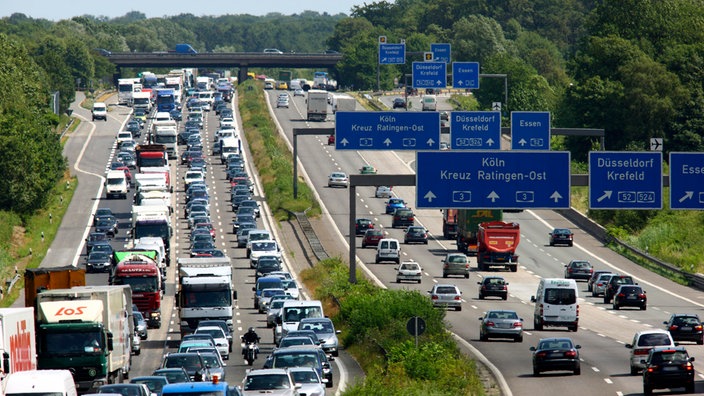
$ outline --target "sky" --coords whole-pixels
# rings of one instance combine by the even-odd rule
[[[3,0],[0,9],[0,17],[7,17],[14,13],[22,13],[29,17],[36,19],[45,19],[56,21],[82,15],[105,16],[112,18],[122,16],[131,11],[138,11],[145,14],[148,18],[170,16],[187,13],[197,16],[216,16],[228,14],[247,14],[259,16],[273,12],[277,12],[285,15],[298,14],[304,11],[316,11],[320,13],[326,12],[332,15],[343,13],[349,15],[353,6],[375,3],[375,0],[297,0],[293,1],[279,0],[251,0],[247,1],[239,0],[229,1],[207,0],[203,2],[188,0],[147,1],[123,0],[23,0],[17,1]]]

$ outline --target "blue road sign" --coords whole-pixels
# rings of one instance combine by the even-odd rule
[[[479,89],[479,62],[452,62],[452,85],[454,88],[465,89]]]
[[[550,112],[545,112],[515,111],[511,113],[511,138],[512,150],[550,150],[550,139],[551,135],[550,118]]]
[[[447,84],[447,65],[443,62],[413,62],[412,83],[413,88],[446,88]]]
[[[468,111],[452,111],[450,118],[450,145],[452,149],[463,150],[500,150],[501,117],[500,112],[496,111],[490,112],[476,111],[472,112]]]
[[[434,60],[438,62],[450,63],[451,59],[451,44],[447,43],[434,43],[430,45],[430,49],[433,54]]]
[[[405,64],[405,43],[397,43],[393,44],[385,43],[379,43],[379,64]]]
[[[704,153],[686,152],[670,152],[670,209],[704,210]]]
[[[416,208],[500,209],[547,209],[570,208],[570,152],[564,152],[478,151],[439,151],[435,152],[421,151],[416,154]]]
[[[612,152],[594,151],[589,153],[589,209],[662,209],[662,152]]]
[[[335,122],[335,145],[337,150],[439,150],[440,134],[440,114],[436,112],[337,112]]]

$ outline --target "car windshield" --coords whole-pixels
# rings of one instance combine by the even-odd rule
[[[316,373],[312,371],[292,371],[292,375],[296,383],[319,383],[319,379]]]
[[[652,356],[651,363],[657,364],[666,363],[679,363],[686,362],[689,358],[689,357],[686,351],[672,350],[668,350],[666,351],[661,351],[653,354]]]
[[[451,256],[450,256],[448,261],[451,263],[467,263],[467,257],[463,255],[453,255]]]
[[[313,352],[309,353],[283,353],[274,355],[272,367],[277,368],[300,367],[317,367],[318,363],[317,354]]]
[[[436,288],[435,293],[438,294],[457,294],[456,288],[455,287],[447,286],[440,286]]]
[[[555,229],[553,232],[553,234],[558,235],[567,235],[571,233],[570,230],[566,229]]]
[[[402,264],[400,269],[405,270],[414,270],[418,269],[418,264]]]
[[[698,318],[699,317],[677,317],[673,320],[673,324],[678,325],[697,325],[701,324],[701,323]]]
[[[573,268],[590,268],[591,266],[591,264],[587,262],[573,262],[572,265]]]
[[[201,355],[205,364],[207,368],[218,368],[222,367],[219,359],[215,354],[207,353],[203,354],[203,352]]]
[[[334,332],[334,328],[331,322],[316,322],[314,323],[301,323],[300,328],[302,330],[311,330],[318,334],[325,333],[330,333]]]
[[[252,250],[265,251],[271,251],[276,250],[276,243],[274,242],[257,242],[252,245]]]

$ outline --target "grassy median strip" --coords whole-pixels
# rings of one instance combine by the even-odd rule
[[[434,309],[428,297],[418,292],[382,289],[375,286],[366,280],[361,272],[357,274],[358,284],[348,283],[349,266],[338,257],[317,263],[314,268],[304,271],[302,277],[308,289],[314,291],[314,297],[324,302],[326,312],[343,332],[341,342],[362,366],[366,374],[365,381],[349,386],[343,395],[485,395],[484,387],[477,374],[475,362],[464,356],[446,330],[444,311]],[[265,191],[267,202],[279,220],[288,218],[288,211],[300,211],[310,208],[309,215],[319,214],[319,206],[309,188],[302,179],[298,181],[299,199],[293,200],[293,171],[292,156],[270,117],[260,83],[250,80],[238,87],[239,107],[246,138]],[[423,317],[427,325],[425,333],[420,336],[417,348],[414,339],[406,330],[406,322],[413,316]]]

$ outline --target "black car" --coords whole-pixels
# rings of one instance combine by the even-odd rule
[[[395,98],[393,102],[393,109],[400,108],[407,108],[407,104],[405,99],[403,98]]]
[[[112,210],[109,208],[98,208],[95,213],[94,215],[94,219],[93,224],[94,226],[97,222],[97,221],[104,217],[109,216],[114,217]]]
[[[647,306],[647,296],[645,291],[639,285],[621,285],[614,294],[613,303],[613,309],[617,310],[623,307],[637,307],[641,310],[646,310]]]
[[[86,258],[86,273],[95,272],[106,272],[110,271],[112,259],[108,253],[104,252],[92,251]]]
[[[126,124],[125,129],[128,131],[132,133],[133,137],[140,137],[141,135],[141,131],[142,127],[141,123],[137,120],[131,120]]]
[[[540,376],[541,372],[552,371],[571,371],[575,375],[581,375],[581,370],[579,356],[580,345],[575,345],[570,338],[546,338],[540,340],[537,347],[530,346],[530,349],[533,353],[532,359],[534,376]]]
[[[267,258],[265,257],[261,257],[258,262],[255,275],[255,279],[260,277],[265,276],[271,272],[277,271],[281,271],[281,264],[276,257]]]
[[[188,138],[192,135],[199,134],[199,130],[191,128],[192,129],[186,129],[178,134],[177,136],[177,140],[178,144],[183,145],[187,144],[188,140]]]
[[[103,242],[108,242],[108,237],[106,233],[102,232],[91,232],[86,239],[86,254],[90,254],[93,247],[97,244]]]
[[[111,238],[116,236],[118,232],[118,222],[116,218],[111,216],[109,217],[106,216],[101,218],[96,222],[95,227],[96,232],[104,233]]]
[[[417,243],[428,244],[428,236],[427,231],[424,227],[420,226],[411,226],[406,229],[404,236],[404,244]]]
[[[490,296],[503,298],[503,300],[507,300],[508,292],[508,287],[509,283],[505,281],[504,277],[498,276],[488,276],[476,283],[479,285],[478,299],[483,299]]]
[[[411,209],[406,208],[396,209],[393,215],[392,228],[401,227],[408,227],[414,225],[414,214]]]
[[[632,285],[637,284],[631,276],[619,275],[613,275],[606,286],[604,292],[604,304],[610,303],[614,295],[620,286],[625,284]]]
[[[663,322],[675,342],[682,341],[688,341],[695,342],[699,345],[704,345],[704,331],[702,323],[697,314],[672,314],[668,321]]]
[[[181,121],[182,119],[182,113],[181,111],[177,109],[174,109],[170,111],[171,118],[176,121]]]
[[[564,245],[573,246],[573,234],[571,230],[563,228],[555,228],[549,235],[549,245],[554,246],[559,244]]]
[[[233,224],[233,234],[236,234],[239,228],[239,224],[244,223],[256,223],[256,217],[250,214],[242,214],[244,215],[236,216],[234,221]]]
[[[366,231],[366,230],[374,228],[374,224],[372,220],[364,218],[357,218],[355,224],[355,231],[356,235],[364,235]]]
[[[592,265],[589,261],[583,260],[572,260],[565,266],[564,277],[567,279],[580,279],[587,280],[591,279],[593,273],[593,269]]]
[[[689,356],[687,351],[684,347],[678,346],[676,347],[655,347],[649,351],[648,357],[644,360],[645,368],[643,371],[643,391],[645,395],[651,395],[653,389],[676,388],[684,387],[686,393],[695,393],[695,384],[694,379],[695,371],[693,365],[694,357]]]

